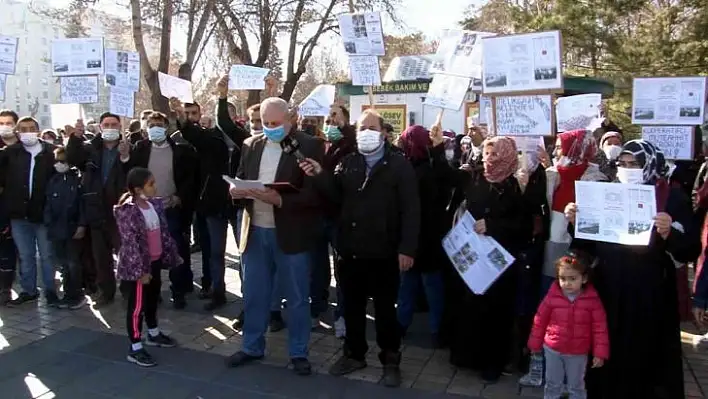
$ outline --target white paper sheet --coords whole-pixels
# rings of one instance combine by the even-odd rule
[[[559,31],[551,31],[503,36],[492,36],[482,38],[483,46],[483,90],[484,94],[547,90],[560,90],[563,86],[563,79]]]
[[[267,69],[244,65],[233,65],[230,70],[229,75],[229,90],[263,90],[265,87],[265,78],[271,70]]]
[[[457,30],[445,30],[441,36],[435,56],[435,60],[430,70],[433,73],[441,73],[472,78],[481,79],[482,75],[482,37],[487,37],[494,36],[494,33]]]
[[[331,106],[334,102],[335,98],[336,88],[334,85],[319,85],[299,104],[298,111],[299,115],[304,116],[328,116],[330,111]]]
[[[177,77],[162,73],[163,72],[158,72],[159,85],[162,96],[169,98],[175,97],[183,103],[194,103],[193,96],[192,85],[190,81],[184,80]]]
[[[516,259],[491,237],[475,233],[473,228],[475,221],[469,212],[465,211],[455,225],[444,238],[442,244],[445,251],[454,266],[469,288],[476,294],[480,295],[485,293],[498,278]]]
[[[585,94],[558,98],[555,109],[556,113],[557,131],[562,132],[578,129],[590,129],[595,121],[600,117],[601,94],[594,94]]]
[[[365,12],[367,13],[345,14],[339,16],[339,22],[340,32],[346,52],[351,55],[376,55],[381,56],[385,54],[385,50],[382,29],[381,17],[379,12]]]
[[[74,126],[79,119],[85,120],[86,119],[84,110],[81,104],[50,104],[51,126],[55,128],[63,128],[67,125]]]
[[[456,76],[444,74],[435,74],[425,98],[424,104],[457,111],[459,110],[465,97],[470,84],[470,78]]]
[[[77,104],[98,103],[98,76],[66,76],[60,78],[60,102],[63,104]]]
[[[650,142],[659,148],[664,154],[666,159],[677,160],[694,160],[694,126],[642,126],[642,139]]]
[[[104,43],[103,38],[72,38],[70,39],[53,39],[51,47],[51,59],[53,71],[53,76],[95,75],[104,75]]]
[[[701,125],[704,121],[706,97],[706,77],[669,77],[667,78],[635,78],[633,82],[632,109],[632,123],[640,125]]]
[[[380,69],[379,68],[378,57],[374,56],[349,56],[349,68],[353,86],[380,86],[381,84]]]
[[[14,75],[16,72],[16,63],[18,43],[18,38],[0,35],[0,74],[7,75]]]
[[[502,136],[542,136],[551,135],[553,131],[552,124],[552,99],[550,95],[531,95],[527,96],[513,96],[495,97],[496,104],[495,109],[495,116],[496,134]]]
[[[135,116],[134,105],[135,104],[134,97],[134,92],[128,88],[110,87],[109,108],[111,113],[129,118],[133,118]]]
[[[575,181],[577,211],[575,226],[575,238],[629,245],[647,246],[652,236],[654,224],[653,218],[657,215],[655,191],[655,185],[628,184]]]
[[[222,175],[222,179],[237,189],[242,190],[257,189],[264,190],[265,188],[264,184],[260,181],[248,180],[242,180],[237,178],[233,178],[226,175]]]
[[[123,89],[129,89],[137,93],[140,89],[140,80],[141,76],[140,69],[140,58],[138,52],[130,52],[111,49],[105,49],[105,56],[106,68],[105,77],[106,85]]]

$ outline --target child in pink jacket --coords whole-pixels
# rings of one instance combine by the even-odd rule
[[[573,253],[562,257],[556,261],[556,267],[558,282],[553,285],[540,305],[535,318],[528,345],[533,354],[544,350],[546,371],[545,375],[546,381],[543,398],[552,399],[561,398],[564,377],[567,381],[567,386],[570,399],[586,398],[584,379],[589,353],[593,355],[592,368],[601,367],[609,356],[609,342],[605,311],[597,292],[588,281],[587,273],[590,268],[586,260]]]

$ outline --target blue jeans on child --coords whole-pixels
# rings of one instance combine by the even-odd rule
[[[12,219],[11,224],[12,236],[18,251],[20,260],[20,281],[22,292],[32,295],[37,294],[37,250],[39,250],[41,275],[45,291],[45,295],[49,292],[56,293],[55,278],[55,272],[52,253],[51,243],[48,237],[48,230],[46,226],[42,224],[34,223],[21,219]]]
[[[272,293],[276,283],[276,273],[280,274],[288,308],[288,337],[289,357],[294,358],[305,358],[308,354],[308,346],[311,328],[309,299],[310,253],[285,254],[279,247],[275,228],[263,228],[251,225],[246,249],[242,256],[244,282],[243,287],[245,321],[244,325],[242,351],[251,356],[263,356],[265,351],[265,333],[268,327],[273,299]]]
[[[437,271],[431,272],[419,272],[414,270],[410,270],[401,273],[400,289],[399,291],[397,311],[398,320],[402,328],[405,330],[411,325],[416,304],[419,282],[421,280],[428,304],[429,310],[428,316],[431,333],[436,334],[439,332],[440,325],[444,308],[444,287],[441,272]]]
[[[563,388],[564,376],[567,382],[567,390],[569,395],[569,399],[583,399],[587,398],[584,379],[588,359],[587,355],[565,355],[544,346],[546,373],[545,371],[546,382],[544,390],[544,399],[559,399],[563,394]]]

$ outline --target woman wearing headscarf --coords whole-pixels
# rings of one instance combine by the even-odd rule
[[[531,232],[531,220],[519,184],[514,176],[518,165],[516,144],[511,137],[493,137],[483,142],[483,168],[460,172],[464,179],[461,183],[465,196],[467,210],[476,221],[475,231],[493,238],[517,259]],[[479,370],[484,381],[493,382],[498,380],[509,359],[514,321],[517,281],[517,263],[507,268],[483,295],[476,295],[470,289],[463,290],[460,296],[453,337],[451,341],[451,361],[454,365]]]
[[[442,342],[439,335],[444,305],[444,287],[441,269],[448,261],[441,244],[443,238],[451,226],[446,217],[446,208],[450,199],[452,188],[448,164],[445,155],[444,137],[439,137],[439,142],[433,143],[429,131],[419,124],[406,129],[400,136],[399,143],[406,157],[412,164],[417,178],[421,208],[421,220],[418,250],[412,269],[401,272],[401,281],[398,299],[397,314],[404,336],[412,321],[419,285],[424,289],[429,311],[429,325],[434,346],[440,346]]]
[[[674,261],[687,262],[695,259],[700,249],[699,235],[694,226],[689,198],[679,189],[670,187],[666,179],[667,168],[663,154],[652,144],[643,140],[633,140],[625,144],[618,160],[618,179],[619,183],[652,185],[656,187],[657,214],[654,220],[654,230],[648,246],[634,246],[578,239],[573,240],[572,247],[584,251],[596,257],[593,281],[606,310],[610,342],[610,356],[604,367],[589,370],[586,377],[588,397],[607,399],[622,398],[667,399],[684,398],[684,388],[675,266]],[[569,202],[565,212],[569,222],[574,224],[577,206]]]
[[[570,245],[571,237],[567,231],[567,222],[563,213],[567,204],[575,201],[575,181],[608,181],[608,177],[600,171],[598,165],[591,163],[597,153],[597,145],[592,133],[587,130],[581,129],[561,133],[557,135],[554,153],[554,166],[546,169],[547,183],[547,199],[550,210],[550,223],[549,238],[545,245],[542,275],[541,297],[544,296],[556,278],[555,261],[566,253]]]

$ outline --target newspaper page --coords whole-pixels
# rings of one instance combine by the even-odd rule
[[[575,237],[582,239],[615,243],[626,245],[647,246],[651,238],[654,224],[653,218],[657,215],[655,192],[655,185],[609,183],[575,181],[577,210],[575,226]]]
[[[443,239],[443,247],[452,263],[469,288],[476,294],[483,295],[507,268],[514,262],[515,258],[492,238],[484,235],[480,235],[474,232],[474,226],[475,220],[468,211],[465,211],[456,224]]]

